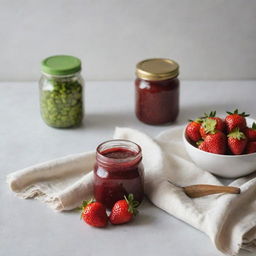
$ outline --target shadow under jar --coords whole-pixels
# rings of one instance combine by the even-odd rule
[[[83,80],[80,74],[81,68],[81,61],[76,57],[64,55],[58,55],[49,57],[43,60],[41,65],[42,75],[39,82],[40,90],[40,103],[41,115],[46,124],[52,127],[59,128],[67,128],[81,125],[83,117]]]
[[[144,194],[144,174],[143,167],[141,162],[142,158],[141,148],[136,144],[128,140],[111,140],[98,145],[96,153],[96,163],[94,169],[94,196],[96,200],[104,204],[110,210],[117,201],[122,199],[129,194],[133,194],[135,201],[142,202]]]
[[[138,119],[146,124],[157,125],[163,124],[175,121],[178,115],[179,111],[179,85],[180,83],[178,78],[179,72],[179,66],[174,60],[166,59],[159,58],[157,59],[149,59],[139,62],[136,67],[136,72],[137,78],[135,81],[135,95],[136,107],[135,111]]]

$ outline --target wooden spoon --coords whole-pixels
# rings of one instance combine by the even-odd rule
[[[170,181],[169,182],[177,186],[182,188],[186,194],[188,196],[191,198],[196,198],[205,196],[213,194],[225,193],[234,194],[240,194],[240,188],[236,187],[228,186],[219,186],[215,185],[201,184],[193,185],[182,187]]]

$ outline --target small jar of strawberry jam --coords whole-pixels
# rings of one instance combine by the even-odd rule
[[[179,111],[179,81],[178,77],[179,71],[179,65],[175,61],[168,59],[156,58],[158,59],[149,59],[142,61],[137,64],[136,69],[137,78],[135,82],[136,110],[136,115],[139,120],[145,123],[155,125],[163,124],[175,121],[178,115]]]
[[[98,145],[96,153],[96,163],[94,169],[94,196],[96,200],[104,204],[109,209],[111,209],[116,201],[123,199],[125,195],[132,193],[135,199],[140,203],[143,199],[144,192],[143,185],[143,167],[141,162],[142,158],[142,155],[140,146],[128,140],[111,140]]]

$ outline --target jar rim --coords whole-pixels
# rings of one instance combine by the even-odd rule
[[[177,77],[179,74],[179,65],[176,61],[166,58],[150,58],[152,59],[148,59],[140,61],[136,66],[136,75],[140,78],[146,80],[154,81],[158,81],[165,80]]]
[[[114,140],[110,140],[100,143],[102,144],[99,144],[96,150],[96,158],[99,163],[105,165],[115,165],[115,164],[119,166],[126,165],[133,166],[139,163],[142,159],[142,151],[140,146],[136,143],[132,141],[123,139],[112,139]],[[133,152],[136,155],[124,158],[120,158],[116,159],[117,158],[111,158],[104,155],[101,153],[105,151],[104,150],[110,149],[113,148],[123,148]]]
[[[74,77],[80,74],[82,72],[80,71],[73,73],[65,75],[57,75],[46,73],[42,71],[41,72],[42,75],[47,77],[48,78],[54,78],[58,79],[58,78],[62,79],[63,78],[67,78]]]

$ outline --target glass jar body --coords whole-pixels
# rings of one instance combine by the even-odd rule
[[[128,194],[134,194],[134,199],[140,203],[143,199],[144,193],[144,175],[143,166],[141,162],[141,155],[133,155],[131,158],[130,156],[126,159],[120,159],[120,154],[125,154],[129,154],[129,149],[116,145],[113,147],[108,149],[108,153],[119,154],[118,158],[108,158],[108,155],[104,151],[100,153],[97,150],[96,163],[94,169],[94,196],[96,200],[102,203],[109,209],[111,209],[116,201],[124,199],[124,196],[128,196]],[[102,161],[101,155],[105,156]]]
[[[138,78],[135,81],[135,99],[136,105],[135,109],[137,118],[141,121],[145,123],[154,125],[163,124],[175,121],[178,115],[179,111],[179,87],[180,83],[178,78],[176,77],[174,78],[157,81],[151,81]]]
[[[83,106],[83,89],[84,83],[82,78],[80,72],[70,75],[57,75],[59,76],[54,75],[42,74],[39,82],[40,94],[40,105],[41,115],[46,124],[53,127],[60,128],[66,128],[80,125],[82,121],[84,113]]]

